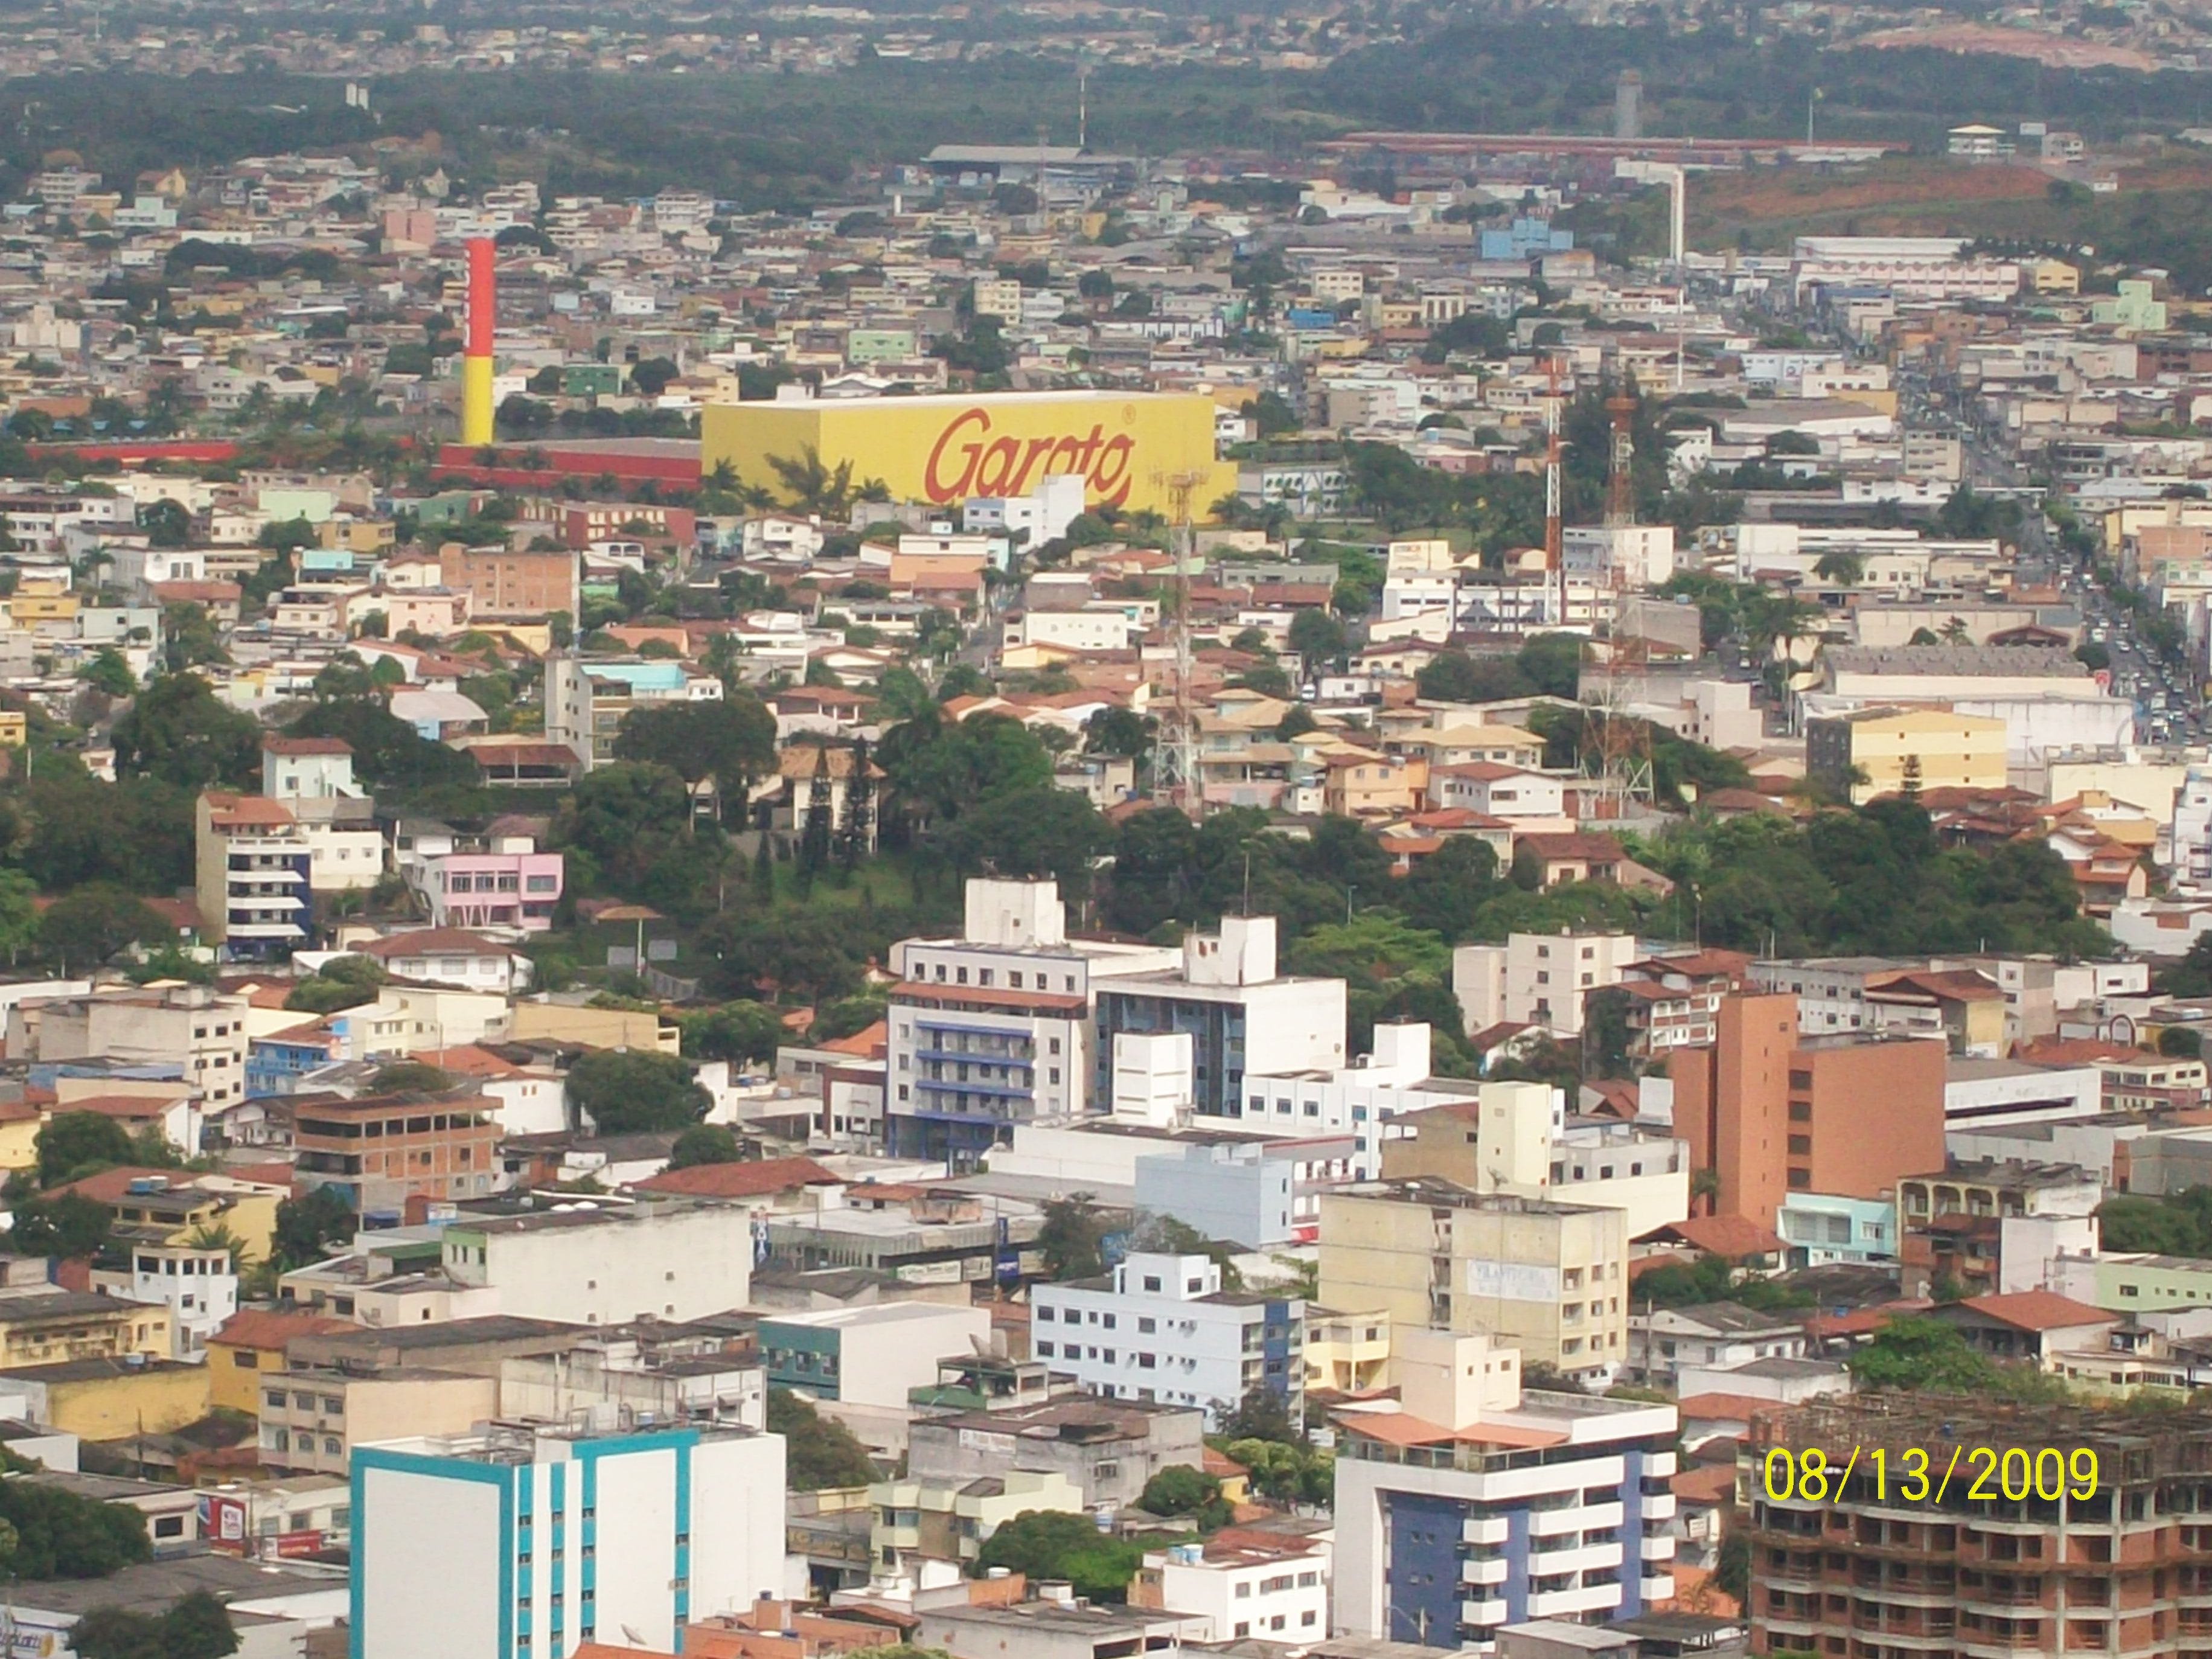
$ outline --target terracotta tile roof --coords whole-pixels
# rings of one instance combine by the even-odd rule
[[[1978,1315],[2025,1331],[2040,1331],[2117,1321],[2117,1316],[2100,1309],[2053,1292],[2036,1291],[2004,1294],[1992,1294],[1969,1298],[1956,1305]]]
[[[844,1179],[809,1158],[782,1158],[696,1165],[682,1170],[666,1170],[635,1184],[639,1190],[721,1199],[757,1198],[808,1186],[842,1185]]]
[[[1678,1402],[1678,1413],[1682,1420],[1747,1420],[1760,1412],[1785,1412],[1789,1407],[1783,1402],[1760,1396],[1714,1391],[1682,1399]]]
[[[262,746],[264,752],[293,756],[352,756],[351,745],[341,738],[300,737],[270,734],[263,737]]]
[[[1734,1495],[1735,1472],[1731,1465],[1697,1466],[1680,1471],[1668,1479],[1670,1491],[1679,1498],[1695,1504],[1727,1504]],[[1692,1401],[1683,1401],[1680,1409],[1682,1416],[1687,1419]],[[1700,1401],[1711,1396],[1698,1396]]]
[[[1732,1259],[1759,1255],[1778,1254],[1786,1249],[1786,1243],[1778,1235],[1747,1218],[1735,1214],[1691,1218],[1661,1227],[1642,1237],[1648,1240],[1674,1240],[1701,1251]]]
[[[174,1170],[123,1166],[98,1172],[67,1184],[60,1189],[104,1204],[114,1204],[127,1197],[131,1183],[136,1181],[161,1178],[169,1181],[171,1191],[192,1189],[192,1177],[187,1173]]]
[[[268,1310],[242,1310],[232,1316],[209,1340],[210,1343],[231,1347],[282,1352],[288,1341],[300,1336],[325,1334],[358,1328],[351,1321],[305,1313]]]

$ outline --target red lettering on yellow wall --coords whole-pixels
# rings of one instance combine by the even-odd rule
[[[1005,496],[1027,493],[1043,475],[1081,473],[1089,491],[1108,505],[1124,505],[1132,489],[1135,438],[1124,433],[1108,440],[1102,426],[1095,424],[1081,435],[1071,433],[1023,440],[1006,434],[992,438],[993,423],[988,410],[973,406],[953,416],[936,438],[927,459],[923,484],[927,500],[941,504],[973,495]]]

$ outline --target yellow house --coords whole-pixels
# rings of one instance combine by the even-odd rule
[[[1390,1325],[1486,1334],[1522,1351],[1526,1364],[1552,1366],[1569,1376],[1607,1375],[1626,1358],[1626,1228],[1625,1211],[1504,1194],[1477,1194],[1438,1181],[1383,1182],[1322,1194],[1319,1235],[1320,1297],[1326,1307],[1381,1310]]]
[[[33,1168],[36,1162],[35,1138],[45,1119],[39,1109],[21,1102],[0,1103],[0,1168],[9,1170]]]
[[[676,1054],[680,1046],[680,1025],[652,1012],[554,1006],[525,1001],[517,1003],[513,1010],[509,1040],[521,1043],[541,1038],[553,1038],[589,1048],[623,1048]]]
[[[123,1301],[88,1292],[41,1285],[10,1290],[0,1296],[0,1368],[127,1356],[167,1356],[171,1352],[172,1315],[167,1305]]]
[[[32,1413],[37,1419],[92,1442],[114,1442],[140,1435],[173,1432],[207,1417],[210,1400],[209,1377],[204,1366],[153,1358],[139,1363],[110,1358],[14,1368],[1,1373],[9,1382],[27,1388],[33,1395]]]
[[[74,1182],[65,1189],[109,1206],[115,1225],[143,1242],[182,1245],[202,1231],[226,1227],[240,1242],[245,1266],[266,1260],[270,1250],[278,1206],[289,1194],[289,1190],[216,1174],[190,1174],[175,1170],[125,1167],[105,1171]]]
[[[42,622],[65,622],[74,620],[77,614],[79,603],[76,596],[66,592],[56,594],[27,593],[19,590],[7,603],[7,612],[17,626]]]
[[[23,747],[27,740],[27,718],[24,711],[0,709],[0,747]]]
[[[2028,265],[2026,274],[2033,291],[2039,295],[2073,295],[2080,292],[2080,272],[2078,267],[2067,261],[2046,257],[2036,259]]]
[[[1382,1310],[1348,1313],[1309,1303],[1306,1309],[1304,1340],[1305,1387],[1310,1394],[1317,1390],[1344,1394],[1356,1393],[1382,1385],[1390,1352],[1389,1321]]]
[[[1937,708],[1876,708],[1807,722],[1807,774],[1812,779],[1859,805],[1882,795],[1946,788],[2000,789],[2008,785],[2006,723],[2001,719],[1961,714]]]
[[[258,1417],[262,1401],[261,1386],[265,1377],[286,1370],[286,1344],[294,1338],[356,1329],[351,1322],[305,1312],[243,1310],[234,1315],[208,1340],[204,1355],[212,1407]]]

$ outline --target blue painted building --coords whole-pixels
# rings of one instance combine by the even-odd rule
[[[1519,261],[1540,258],[1547,253],[1569,252],[1575,246],[1572,231],[1554,228],[1550,219],[1524,216],[1516,217],[1506,228],[1484,228],[1479,235],[1480,258],[1486,261]]]
[[[1637,1615],[1673,1595],[1672,1492],[1677,1419],[1674,1406],[1520,1389],[1517,1351],[1492,1346],[1486,1338],[1401,1329],[1393,1341],[1402,1401],[1336,1413],[1334,1627],[1341,1636],[1376,1638],[1443,1649],[1494,1651],[1499,1627],[1540,1619],[1596,1623]]]

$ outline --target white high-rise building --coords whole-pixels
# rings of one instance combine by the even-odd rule
[[[1248,1115],[1246,1073],[1255,1063],[1282,1071],[1340,1068],[1344,1065],[1346,1042],[1346,986],[1342,980],[1278,975],[1276,919],[1263,917],[1223,917],[1218,932],[1186,936],[1180,971],[1131,973],[1099,986],[1096,997],[1093,1090],[1099,1099],[1111,1098],[1115,1036],[1189,1033],[1192,1048],[1192,1106],[1198,1117],[1238,1119]]]
[[[1054,1372],[1072,1375],[1087,1389],[1105,1397],[1201,1407],[1212,1425],[1255,1390],[1281,1398],[1295,1422],[1304,1408],[1303,1299],[1223,1292],[1221,1267],[1207,1256],[1133,1251],[1103,1279],[1038,1284],[1032,1290],[1032,1352]]]
[[[672,1652],[686,1620],[744,1609],[783,1590],[785,1443],[781,1435],[678,1425],[602,1433],[501,1426],[477,1435],[410,1439],[356,1448],[352,1460],[350,1659],[418,1659],[434,1653],[479,1659],[554,1659],[589,1640]]]
[[[891,963],[900,980],[890,996],[885,1139],[890,1153],[944,1161],[957,1170],[970,1169],[994,1147],[1008,1143],[1019,1124],[1072,1120],[1088,1110],[1091,1098],[1093,980],[1171,965],[1172,950],[1068,938],[1065,907],[1054,881],[978,879],[968,882],[963,933],[957,939],[909,939],[895,946]]]

